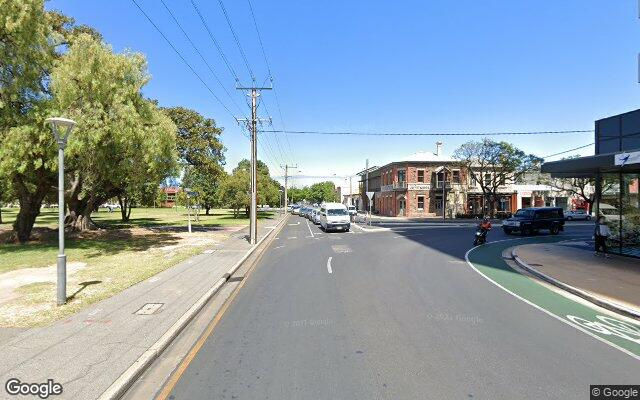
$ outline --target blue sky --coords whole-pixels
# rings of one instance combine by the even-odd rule
[[[277,1],[253,0],[253,6],[271,68],[287,130],[402,132],[485,132],[593,129],[593,120],[638,108],[639,93],[637,55],[640,50],[637,0],[536,0],[325,1]],[[129,49],[146,54],[152,79],[144,92],[164,106],[183,105],[214,119],[225,129],[222,139],[227,149],[228,170],[249,154],[249,143],[232,117],[200,83],[142,15],[131,0],[95,1],[49,0],[45,7],[59,10],[98,29],[117,52]],[[414,152],[434,149],[436,139],[444,140],[444,153],[450,153],[468,138],[335,136],[262,134],[259,158],[266,159],[274,175],[283,175],[277,164],[297,162],[302,175],[352,175],[364,168],[366,157],[377,166]],[[248,110],[242,93],[234,89],[235,83],[188,0],[165,0],[246,116]],[[136,0],[234,114],[240,114],[158,0]],[[268,76],[246,0],[225,1],[227,12],[259,83]],[[234,70],[247,85],[251,81],[217,0],[195,0]],[[526,151],[542,156],[593,142],[592,134],[573,134],[561,136],[504,137]],[[272,115],[275,129],[282,128],[273,92],[264,92],[260,116]],[[592,147],[578,153],[592,155]],[[308,183],[312,180],[299,178],[297,183]]]

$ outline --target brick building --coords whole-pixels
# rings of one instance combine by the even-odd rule
[[[416,218],[442,216],[446,212],[446,217],[453,217],[457,214],[467,212],[466,198],[469,187],[469,177],[462,163],[442,154],[442,142],[436,142],[436,152],[429,152],[421,151],[413,154],[400,161],[395,161],[380,167],[369,168],[369,191],[375,192],[371,211],[380,215]],[[368,205],[365,189],[366,170],[359,173],[362,179],[360,186],[365,209]]]

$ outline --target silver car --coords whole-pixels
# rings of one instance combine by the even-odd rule
[[[313,211],[312,218],[312,222],[315,224],[320,224],[320,210],[318,209],[314,209]]]
[[[576,210],[572,210],[564,212],[565,219],[569,221],[574,220],[591,220],[591,215],[586,212],[586,210],[580,209]]]

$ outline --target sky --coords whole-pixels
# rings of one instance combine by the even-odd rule
[[[308,0],[283,1],[251,0],[269,67],[265,62],[247,0],[222,0],[241,48],[237,47],[218,0],[194,0],[231,68],[227,67],[189,0],[164,0],[223,85],[219,84],[159,0],[135,0],[222,102],[218,102],[143,15],[132,0],[48,0],[45,8],[58,10],[98,29],[117,53],[128,50],[145,54],[152,79],[143,92],[164,106],[185,106],[215,120],[225,130],[221,139],[226,148],[226,169],[231,170],[241,159],[249,157],[250,143],[234,118],[250,115],[245,92],[237,90],[232,69],[243,85],[251,85],[250,68],[258,85],[268,84],[270,68],[274,90],[262,92],[258,112],[261,118],[272,117],[272,126],[262,125],[264,130],[345,131],[427,133],[463,133],[576,130],[592,129],[597,119],[639,108],[638,60],[640,24],[637,0],[501,0],[312,1]],[[421,136],[401,137],[342,136],[260,133],[258,157],[266,161],[273,176],[282,181],[280,164],[298,165],[289,172],[296,175],[293,185],[309,184],[331,176],[337,185],[349,187],[347,178],[364,169],[366,158],[371,165],[383,165],[420,150],[435,150],[435,142],[442,139],[446,155],[474,137]],[[528,152],[544,156],[593,142],[593,133],[500,137]],[[593,146],[572,153],[593,155]],[[247,57],[246,67],[240,48]]]

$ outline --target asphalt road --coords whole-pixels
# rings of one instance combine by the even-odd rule
[[[170,388],[170,399],[581,399],[589,398],[589,384],[640,384],[640,360],[522,301],[493,284],[465,262],[465,253],[470,249],[474,230],[470,227],[396,227],[379,232],[365,232],[355,227],[351,233],[325,233],[302,218],[292,216],[224,313],[195,356],[186,360],[176,384]],[[590,226],[570,225],[563,235],[590,233]],[[506,239],[498,228],[489,235],[489,241]],[[501,273],[511,279],[516,272],[496,269],[497,280]],[[494,254],[496,263],[504,261]]]

